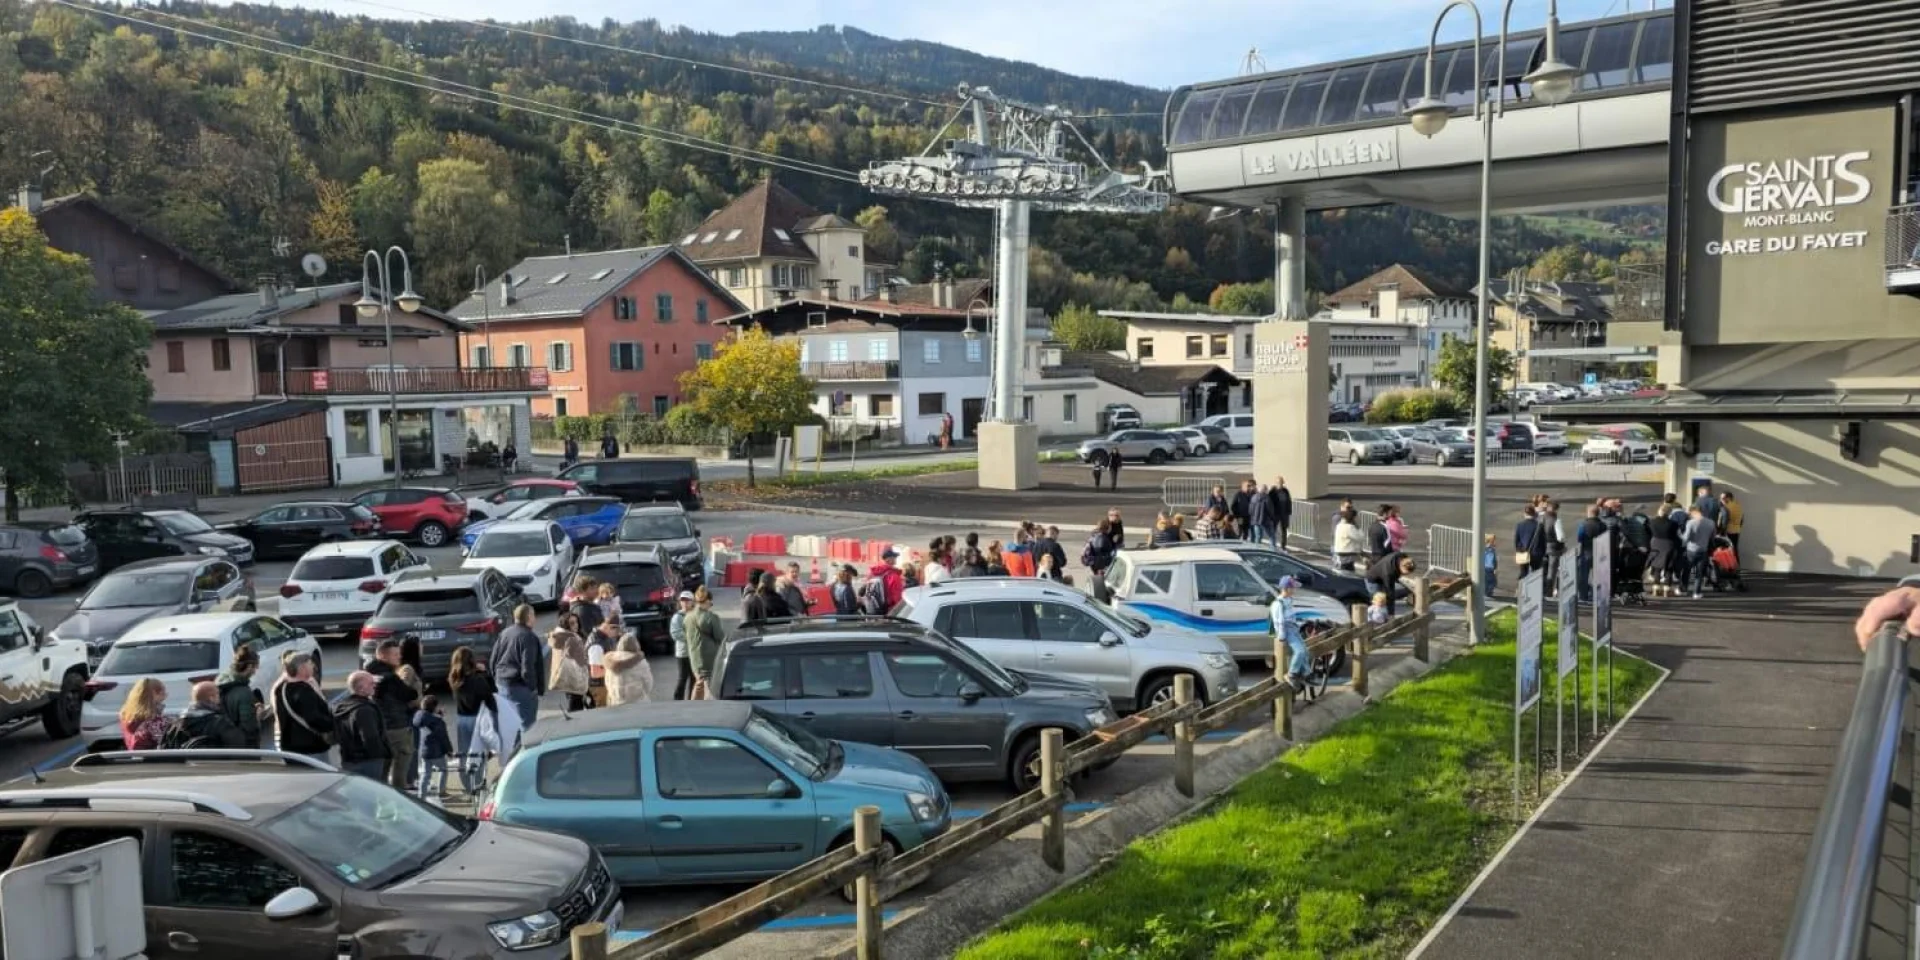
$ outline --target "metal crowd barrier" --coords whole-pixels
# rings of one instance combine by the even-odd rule
[[[1164,479],[1162,485],[1162,502],[1169,511],[1177,511],[1190,514],[1195,513],[1206,501],[1215,486],[1221,486],[1230,501],[1233,490],[1237,490],[1237,484],[1230,486],[1225,478],[1215,477],[1174,477]]]
[[[1430,569],[1461,575],[1467,575],[1476,572],[1475,556],[1479,553],[1473,541],[1472,530],[1436,524],[1429,527],[1429,542],[1427,564]]]
[[[1330,528],[1323,533],[1320,515],[1320,504],[1310,501],[1297,499],[1293,501],[1291,519],[1289,525],[1289,540],[1302,539],[1324,546],[1330,540]]]

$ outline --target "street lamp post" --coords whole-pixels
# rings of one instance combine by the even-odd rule
[[[492,368],[494,356],[490,330],[490,304],[487,297],[485,287],[486,273],[482,264],[476,263],[474,269],[475,278],[473,294],[479,298],[483,308],[483,338],[485,346],[486,368]]]
[[[363,256],[362,296],[354,305],[361,318],[370,319],[379,316],[383,318],[388,361],[387,372],[389,400],[388,441],[393,461],[393,484],[398,487],[402,472],[398,435],[397,372],[393,331],[391,321],[392,307],[397,304],[404,312],[417,312],[423,300],[412,288],[410,262],[404,250],[395,244],[383,254],[370,248]],[[397,253],[403,269],[403,288],[397,296],[392,293],[390,281],[391,273],[389,261]],[[373,280],[378,277],[378,297],[374,295]]]
[[[1425,94],[1405,111],[1412,128],[1428,139],[1440,134],[1451,118],[1452,107],[1435,96],[1434,76],[1438,33],[1446,17],[1456,8],[1466,7],[1474,17],[1474,115],[1483,125],[1478,268],[1478,314],[1475,327],[1476,361],[1473,412],[1475,442],[1484,443],[1489,389],[1488,334],[1489,326],[1490,226],[1493,120],[1504,113],[1507,39],[1514,0],[1506,0],[1498,40],[1494,98],[1489,102],[1480,60],[1485,40],[1483,19],[1475,0],[1451,0],[1435,19],[1425,62]],[[1559,60],[1557,0],[1550,0],[1544,58],[1540,66],[1522,79],[1531,84],[1536,99],[1551,106],[1564,102],[1575,92],[1579,70]],[[1485,540],[1487,457],[1483,452],[1473,458],[1471,521],[1472,551],[1480,551]],[[1486,640],[1483,605],[1470,603],[1470,638],[1475,644]]]
[[[967,306],[966,326],[963,332],[963,339],[975,343],[981,338],[981,331],[974,328],[974,317],[977,308],[985,315],[988,339],[988,399],[995,397],[994,370],[991,348],[993,344],[992,326],[993,309],[992,304],[983,296],[976,296]]]

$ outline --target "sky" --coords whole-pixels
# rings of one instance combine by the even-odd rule
[[[977,0],[956,4],[909,0],[590,0],[277,0],[281,5],[315,7],[388,19],[467,18],[520,22],[563,14],[593,25],[608,17],[625,22],[651,18],[705,32],[810,30],[825,24],[845,25],[891,38],[926,40],[1070,72],[1164,88],[1237,75],[1250,47],[1257,49],[1269,70],[1395,51],[1424,45],[1442,0],[1107,0],[1096,4],[1087,0]],[[1648,8],[1650,0],[1560,0],[1562,23]],[[1541,0],[1513,4],[1514,30],[1537,28],[1544,23],[1547,4]],[[1441,40],[1470,37],[1472,18],[1464,7],[1449,15]],[[1490,33],[1498,33],[1499,3],[1482,2]],[[1673,0],[1652,0],[1665,9]]]

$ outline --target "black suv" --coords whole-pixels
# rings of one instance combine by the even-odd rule
[[[600,855],[573,837],[468,819],[445,812],[366,777],[350,775],[306,757],[267,751],[173,750],[85,755],[66,769],[0,786],[0,870],[128,838],[138,841],[148,938],[157,955],[249,960],[270,954],[283,960],[416,956],[565,960],[571,927],[594,921],[617,923],[622,912],[620,892]]]
[[[685,509],[676,503],[653,503],[628,507],[614,535],[615,543],[659,546],[666,554],[673,570],[678,576],[677,586],[682,589],[694,590],[705,582],[705,561],[701,551],[700,530],[693,525]]]
[[[255,558],[254,544],[240,536],[221,531],[197,515],[184,510],[100,510],[77,514],[73,523],[83,528],[98,549],[102,573],[132,562],[153,558],[196,554],[223,557],[243,566],[252,564]]]
[[[660,501],[676,502],[689,510],[702,509],[698,464],[693,458],[635,458],[590,461],[576,464],[556,474],[556,478],[574,482],[586,493],[617,497],[632,504]]]
[[[880,617],[840,617],[780,621],[744,626],[725,645],[713,672],[721,699],[752,701],[757,707],[798,720],[819,736],[896,748],[918,757],[946,782],[1007,779],[1019,793],[1036,786],[1040,730],[1059,727],[1070,742],[1115,719],[1109,697],[1091,684],[1049,675],[1001,669],[968,648],[912,621]]]
[[[647,652],[671,652],[672,644],[668,628],[675,604],[675,596],[682,586],[670,576],[670,561],[663,549],[657,545],[617,543],[609,546],[589,548],[576,565],[573,575],[590,577],[597,582],[613,584],[621,603],[623,626],[632,631]]]
[[[524,601],[521,589],[493,568],[475,572],[450,573],[392,582],[375,612],[360,630],[362,661],[371,656],[380,641],[412,635],[420,639],[422,660],[419,671],[424,681],[436,683],[445,680],[454,648],[467,645],[481,662],[486,662],[501,631],[511,622],[513,608]]]

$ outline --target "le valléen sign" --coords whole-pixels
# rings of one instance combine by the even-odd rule
[[[1868,150],[1784,160],[1731,164],[1717,171],[1709,181],[1707,198],[1715,210],[1730,217],[1738,216],[1746,229],[1779,230],[1769,236],[1707,241],[1704,253],[1712,257],[1783,253],[1865,247],[1868,230],[1823,231],[1816,228],[1835,222],[1837,208],[1865,203],[1871,193],[1871,181],[1853,168],[1871,159]]]

